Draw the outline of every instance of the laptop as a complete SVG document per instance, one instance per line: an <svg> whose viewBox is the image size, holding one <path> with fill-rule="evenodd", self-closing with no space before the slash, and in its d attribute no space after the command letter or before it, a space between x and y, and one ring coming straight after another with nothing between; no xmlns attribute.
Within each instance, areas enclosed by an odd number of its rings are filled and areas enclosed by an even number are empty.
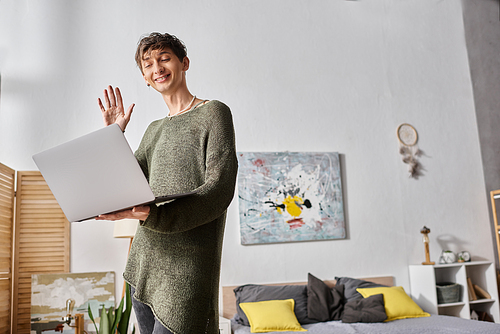
<svg viewBox="0 0 500 334"><path fill-rule="evenodd" d="M67 218L71 222L77 222L95 218L99 215L126 209L141 205L166 202L196 193L196 191L169 195L160 197L155 197L140 166L135 157L123 133L116 123L94 132L34 155L33 159Z"/></svg>

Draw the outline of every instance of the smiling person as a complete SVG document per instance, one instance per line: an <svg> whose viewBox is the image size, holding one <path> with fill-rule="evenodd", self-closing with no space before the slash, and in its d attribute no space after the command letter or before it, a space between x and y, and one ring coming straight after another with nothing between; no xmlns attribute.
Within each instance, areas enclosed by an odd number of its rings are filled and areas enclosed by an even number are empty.
<svg viewBox="0 0 500 334"><path fill-rule="evenodd" d="M187 89L186 74L190 63L184 44L176 37L167 33L152 33L139 41L135 58L146 83L161 94L168 108L168 113L165 118L154 121L149 125L135 154L155 196L159 196L196 190L196 194L160 205L152 204L101 216L97 219L116 220L126 218L139 219L140 223L134 239L123 278L130 284L133 305L141 334L155 333L192 334L204 333L213 334L218 333L218 295L222 244L227 209L234 195L237 167L234 133L231 110L220 101L199 99ZM105 126L116 123L125 131L135 104L124 110L120 89L109 86L104 92L104 101L98 100Z"/></svg>

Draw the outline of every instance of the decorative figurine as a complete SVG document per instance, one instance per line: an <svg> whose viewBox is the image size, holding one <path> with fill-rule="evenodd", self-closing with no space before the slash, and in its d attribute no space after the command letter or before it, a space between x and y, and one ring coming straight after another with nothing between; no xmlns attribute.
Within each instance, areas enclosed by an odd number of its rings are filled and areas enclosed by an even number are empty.
<svg viewBox="0 0 500 334"><path fill-rule="evenodd" d="M431 232L430 229L425 226L421 229L420 233L424 234L423 235L423 242L425 245L425 251L426 261L421 263L424 265L433 265L436 263L430 261L429 245L429 241L428 234Z"/></svg>

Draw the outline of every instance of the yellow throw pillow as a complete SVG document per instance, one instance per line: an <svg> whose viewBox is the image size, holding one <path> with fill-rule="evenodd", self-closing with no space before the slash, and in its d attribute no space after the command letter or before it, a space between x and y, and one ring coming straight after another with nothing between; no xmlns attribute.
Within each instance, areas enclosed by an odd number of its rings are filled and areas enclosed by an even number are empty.
<svg viewBox="0 0 500 334"><path fill-rule="evenodd" d="M395 287L386 287L364 288L355 289L365 298L378 294L383 294L384 298L384 304L387 316L387 321L390 321L398 319L424 317L428 317L431 315L423 311L405 292L402 286Z"/></svg>
<svg viewBox="0 0 500 334"><path fill-rule="evenodd" d="M288 299L284 300L275 300L255 302L240 303L239 305L246 315L250 324L252 333L262 333L276 331L307 331L306 329L302 328L296 317L294 310L295 299Z"/></svg>

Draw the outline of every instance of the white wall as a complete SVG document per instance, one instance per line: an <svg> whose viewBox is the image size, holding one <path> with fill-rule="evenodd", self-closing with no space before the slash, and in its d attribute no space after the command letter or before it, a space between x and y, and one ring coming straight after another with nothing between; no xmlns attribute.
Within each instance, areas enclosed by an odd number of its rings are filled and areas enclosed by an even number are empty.
<svg viewBox="0 0 500 334"><path fill-rule="evenodd" d="M475 105L479 134L486 190L488 195L490 191L500 189L500 150L497 144L500 139L500 114L497 109L500 104L500 79L500 57L500 28L499 9L500 5L498 1L474 1L462 0L463 7L466 42L469 58L470 69L475 99ZM489 204L491 227L494 243L496 243L495 229L491 207ZM500 264L498 255L495 251L497 269Z"/></svg>
<svg viewBox="0 0 500 334"><path fill-rule="evenodd" d="M236 200L230 205L223 254L222 285L279 281L305 281L308 272L325 279L340 275L361 276L394 275L397 284L409 288L407 265L425 260L419 230L425 225L431 228L431 258L436 261L442 248L458 251L466 249L475 257L493 260L493 251L464 33L461 2L456 0L300 1L295 0L257 1L124 1L4 0L0 2L0 68L2 79L0 110L0 161L16 169L25 170L35 169L30 155L102 127L96 100L107 83L120 86L127 104L137 103L127 135L132 147L136 148L148 123L167 114L161 96L147 88L134 63L135 45L142 34L157 31L174 33L186 42L191 60L188 81L191 91L200 97L223 100L233 109L238 151L336 151L342 154L342 168L348 236L345 240L245 246L240 245ZM120 277L128 245L125 240L113 240L111 223L90 222L72 225L72 271L115 270ZM403 121L414 125L419 133L419 146L426 154L421 159L426 174L418 180L409 179L399 154L395 130ZM121 290L121 280L117 280L117 290Z"/></svg>

